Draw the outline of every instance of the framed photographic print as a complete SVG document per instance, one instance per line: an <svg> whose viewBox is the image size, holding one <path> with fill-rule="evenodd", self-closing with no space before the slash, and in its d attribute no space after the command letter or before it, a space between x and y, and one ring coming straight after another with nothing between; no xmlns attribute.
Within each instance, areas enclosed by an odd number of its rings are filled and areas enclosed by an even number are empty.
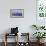
<svg viewBox="0 0 46 46"><path fill-rule="evenodd" d="M37 0L37 14L39 17L40 18L46 18L46 0Z"/></svg>
<svg viewBox="0 0 46 46"><path fill-rule="evenodd" d="M45 22L46 24L46 0L37 0L36 9L37 10L36 17L36 24L39 25L46 25Z"/></svg>
<svg viewBox="0 0 46 46"><path fill-rule="evenodd" d="M24 18L24 9L10 9L10 17L13 18Z"/></svg>

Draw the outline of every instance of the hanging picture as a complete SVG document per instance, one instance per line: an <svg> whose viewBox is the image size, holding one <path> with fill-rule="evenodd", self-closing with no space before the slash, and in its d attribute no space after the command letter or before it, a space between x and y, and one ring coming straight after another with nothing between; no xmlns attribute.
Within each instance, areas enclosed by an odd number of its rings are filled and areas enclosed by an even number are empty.
<svg viewBox="0 0 46 46"><path fill-rule="evenodd" d="M37 0L37 15L40 17L46 17L46 0Z"/></svg>
<svg viewBox="0 0 46 46"><path fill-rule="evenodd" d="M24 18L24 9L10 9L10 17L13 18Z"/></svg>
<svg viewBox="0 0 46 46"><path fill-rule="evenodd" d="M36 15L37 13L36 18L36 24L39 25L44 25L42 26L46 25L45 22L46 24L46 0L37 0L36 7L37 11Z"/></svg>

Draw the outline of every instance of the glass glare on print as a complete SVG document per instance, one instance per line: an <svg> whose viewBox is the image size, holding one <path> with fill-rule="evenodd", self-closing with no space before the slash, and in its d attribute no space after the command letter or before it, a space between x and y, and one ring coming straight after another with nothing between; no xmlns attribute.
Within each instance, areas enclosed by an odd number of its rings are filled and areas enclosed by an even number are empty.
<svg viewBox="0 0 46 46"><path fill-rule="evenodd" d="M24 9L10 9L10 16L12 17L19 18L23 18L24 16Z"/></svg>

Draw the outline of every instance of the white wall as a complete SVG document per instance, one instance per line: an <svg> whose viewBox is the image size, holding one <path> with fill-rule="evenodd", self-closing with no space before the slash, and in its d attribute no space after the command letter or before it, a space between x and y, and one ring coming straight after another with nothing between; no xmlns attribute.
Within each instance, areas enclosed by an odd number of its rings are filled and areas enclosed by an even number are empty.
<svg viewBox="0 0 46 46"><path fill-rule="evenodd" d="M19 27L19 31L22 32L30 32L31 36L32 35L32 31L30 27L32 24L36 24L36 0L0 0L0 34L5 33L3 32L8 32L9 30L8 31L6 30L12 27L17 27L15 26ZM10 9L24 9L24 18L10 18Z"/></svg>

